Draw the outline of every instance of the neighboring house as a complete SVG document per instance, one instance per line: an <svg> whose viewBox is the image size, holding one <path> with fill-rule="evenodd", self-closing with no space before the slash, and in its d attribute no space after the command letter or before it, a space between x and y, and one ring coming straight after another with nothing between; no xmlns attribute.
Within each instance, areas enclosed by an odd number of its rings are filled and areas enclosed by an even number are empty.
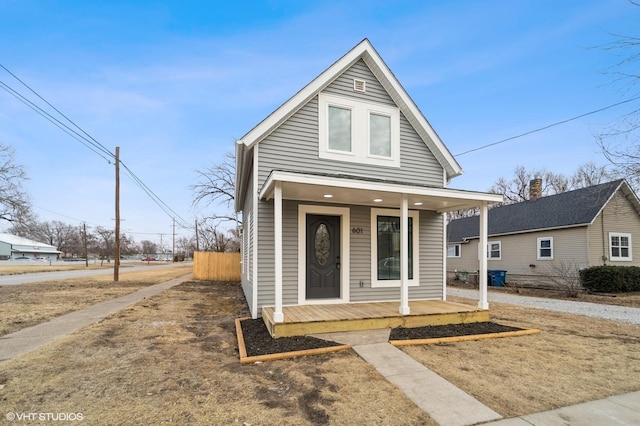
<svg viewBox="0 0 640 426"><path fill-rule="evenodd" d="M243 213L242 254L242 286L253 317L259 317L264 306L275 307L274 322L284 321L283 306L381 301L398 301L400 315L409 314L408 300L445 298L446 259L444 211L480 206L486 213L487 205L502 201L502 196L444 188L450 179L462 173L459 165L367 39L356 46L241 138L236 144L236 210ZM486 296L479 301L480 308L488 308Z"/></svg>
<svg viewBox="0 0 640 426"><path fill-rule="evenodd" d="M486 251L488 258L488 270L507 270L507 281L525 285L536 284L552 284L543 276L556 275L568 267L575 271L582 268L600 265L640 266L640 201L624 179L550 196L537 198L540 181L532 180L533 191L531 200L490 209L488 216L488 229L489 237ZM450 274L456 271L476 272L478 268L478 216L451 221L447 230L448 252L448 270Z"/></svg>
<svg viewBox="0 0 640 426"><path fill-rule="evenodd" d="M25 238L4 233L0 233L0 260L14 259L20 257L39 258L45 260L56 260L61 252L57 250L57 248L53 246L41 243Z"/></svg>

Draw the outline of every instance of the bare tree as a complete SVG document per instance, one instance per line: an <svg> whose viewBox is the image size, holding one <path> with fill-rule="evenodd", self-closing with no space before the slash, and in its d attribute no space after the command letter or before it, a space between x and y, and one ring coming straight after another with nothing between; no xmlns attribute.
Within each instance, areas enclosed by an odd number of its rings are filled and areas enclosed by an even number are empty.
<svg viewBox="0 0 640 426"><path fill-rule="evenodd" d="M22 188L22 183L27 177L23 167L14 163L14 151L11 147L5 146L0 144L0 220L12 222L19 222L31 218L30 207L27 195Z"/></svg>
<svg viewBox="0 0 640 426"><path fill-rule="evenodd" d="M202 204L209 206L215 203L225 208L224 213L215 212L207 218L214 220L218 223L226 221L231 221L239 223L238 217L233 212L233 207L235 199L235 177L236 173L235 156L232 152L227 152L219 163L210 166L203 170L196 170L197 175L197 179L196 183L189 186L193 193L193 206Z"/></svg>
<svg viewBox="0 0 640 426"><path fill-rule="evenodd" d="M610 161L635 189L640 189L640 108L636 107L608 126L596 136L596 140L606 158ZM617 56L615 63L606 71L614 77L614 83L621 83L622 96L629 101L638 99L640 95L638 88L640 81L640 74L638 70L638 62L640 62L640 35L629 35L611 34L614 40L610 43L600 48ZM631 0L629 4L640 7L640 3Z"/></svg>
<svg viewBox="0 0 640 426"><path fill-rule="evenodd" d="M227 231L220 230L214 220L204 220L198 224L199 233L198 231L199 247L201 251L226 252L236 252L240 250L240 244L239 233L235 229Z"/></svg>
<svg viewBox="0 0 640 426"><path fill-rule="evenodd" d="M158 245L155 243L151 241L147 240L143 240L141 243L142 254L148 255L152 254L156 254L158 250Z"/></svg>
<svg viewBox="0 0 640 426"><path fill-rule="evenodd" d="M106 259L108 263L115 252L115 231L111 230L101 227L97 227L94 232L97 234L95 244L96 242L95 250L99 255L102 259Z"/></svg>

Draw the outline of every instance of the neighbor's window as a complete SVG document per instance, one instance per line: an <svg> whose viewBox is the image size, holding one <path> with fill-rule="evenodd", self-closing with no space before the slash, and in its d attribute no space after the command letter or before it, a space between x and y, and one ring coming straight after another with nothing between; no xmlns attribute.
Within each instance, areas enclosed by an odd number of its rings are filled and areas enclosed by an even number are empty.
<svg viewBox="0 0 640 426"><path fill-rule="evenodd" d="M537 239L537 260L553 260L553 237L542 237Z"/></svg>
<svg viewBox="0 0 640 426"><path fill-rule="evenodd" d="M489 242L487 248L487 256L489 260L500 260L501 258L501 242Z"/></svg>
<svg viewBox="0 0 640 426"><path fill-rule="evenodd" d="M447 257L452 257L454 258L461 257L461 248L460 244L452 244L454 245L449 245L447 248Z"/></svg>
<svg viewBox="0 0 640 426"><path fill-rule="evenodd" d="M329 106L328 111L328 149L347 152L352 152L352 113L351 109L334 106Z"/></svg>
<svg viewBox="0 0 640 426"><path fill-rule="evenodd" d="M610 260L615 261L631 261L632 259L631 234L625 233L609 233L610 245Z"/></svg>
<svg viewBox="0 0 640 426"><path fill-rule="evenodd" d="M401 278L401 232L399 211L391 209L372 209L371 213L372 231L371 242L374 249L372 256L372 287L393 287L400 286ZM417 211L410 211L408 219L408 269L409 285L418 285L419 255L418 221L419 215Z"/></svg>

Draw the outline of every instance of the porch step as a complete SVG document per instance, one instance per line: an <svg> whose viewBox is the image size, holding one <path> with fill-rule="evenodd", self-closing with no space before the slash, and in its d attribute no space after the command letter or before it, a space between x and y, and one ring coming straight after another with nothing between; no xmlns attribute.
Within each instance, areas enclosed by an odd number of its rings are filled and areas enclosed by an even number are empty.
<svg viewBox="0 0 640 426"><path fill-rule="evenodd" d="M401 327L412 328L433 325L468 323L489 321L489 311L465 304L438 300L421 300L409 302L411 314L407 315L400 315L398 311L399 302L385 302L315 305L283 306L284 322L276 324L273 320L274 307L262 307L262 319L273 338L323 333L392 328Z"/></svg>

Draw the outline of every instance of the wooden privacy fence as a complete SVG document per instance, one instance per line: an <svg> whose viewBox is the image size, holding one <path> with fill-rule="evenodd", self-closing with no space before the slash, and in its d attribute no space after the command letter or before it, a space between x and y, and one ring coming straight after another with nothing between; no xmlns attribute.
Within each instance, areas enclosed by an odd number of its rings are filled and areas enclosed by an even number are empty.
<svg viewBox="0 0 640 426"><path fill-rule="evenodd" d="M203 252L194 252L194 279L198 280L217 281L241 281L241 275L240 253Z"/></svg>

